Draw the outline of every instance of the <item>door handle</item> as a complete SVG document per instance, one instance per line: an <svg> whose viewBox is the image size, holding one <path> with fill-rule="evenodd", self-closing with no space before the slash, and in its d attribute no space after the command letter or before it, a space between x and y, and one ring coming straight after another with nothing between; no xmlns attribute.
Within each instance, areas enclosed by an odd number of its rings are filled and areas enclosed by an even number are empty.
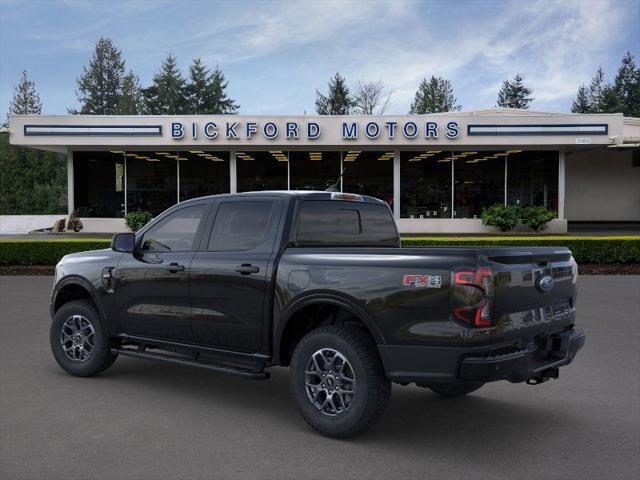
<svg viewBox="0 0 640 480"><path fill-rule="evenodd" d="M257 273L260 271L259 267L251 265L252 264L241 264L241 265L235 268L235 271L243 275L248 275L253 273Z"/></svg>
<svg viewBox="0 0 640 480"><path fill-rule="evenodd" d="M174 273L184 271L185 268L184 265L181 265L177 263L170 263L166 268L169 272Z"/></svg>

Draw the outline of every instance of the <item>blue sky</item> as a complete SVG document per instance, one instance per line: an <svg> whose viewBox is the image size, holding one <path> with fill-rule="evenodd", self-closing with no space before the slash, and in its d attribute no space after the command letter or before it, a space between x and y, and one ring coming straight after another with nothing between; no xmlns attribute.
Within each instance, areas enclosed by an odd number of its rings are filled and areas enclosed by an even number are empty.
<svg viewBox="0 0 640 480"><path fill-rule="evenodd" d="M313 114L316 87L325 92L328 78L338 70L352 85L358 80L383 80L391 94L389 113L406 114L421 78L436 75L451 79L462 109L493 107L501 81L519 71L534 90L535 110L568 111L579 83L587 83L600 64L611 80L625 52L630 49L640 64L640 0L486 1L290 1L246 2L242 1L82 0L51 1L0 0L0 114L3 118L22 69L35 81L46 114L62 114L77 104L75 93L76 81L100 36L110 37L122 51L127 64L147 85L169 51L175 55L184 72L193 58L201 57L210 65L220 64L229 81L229 95L241 104L241 114Z"/></svg>

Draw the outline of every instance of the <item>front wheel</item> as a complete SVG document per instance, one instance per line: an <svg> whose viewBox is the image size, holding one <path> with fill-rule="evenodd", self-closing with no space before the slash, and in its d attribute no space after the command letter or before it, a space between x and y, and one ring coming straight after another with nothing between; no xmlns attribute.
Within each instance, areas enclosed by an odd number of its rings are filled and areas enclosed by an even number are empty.
<svg viewBox="0 0 640 480"><path fill-rule="evenodd" d="M355 327L348 328L336 326L317 328L305 335L295 348L290 365L290 386L292 396L300 412L307 423L318 432L326 436L336 438L344 438L352 436L370 427L380 419L387 407L390 399L391 385L384 375L384 370L373 339L367 333Z"/></svg>
<svg viewBox="0 0 640 480"><path fill-rule="evenodd" d="M117 358L117 354L111 353L111 343L93 303L86 300L79 300L66 303L55 313L50 330L50 343L54 357L59 365L66 371L75 376L92 376L109 368Z"/></svg>

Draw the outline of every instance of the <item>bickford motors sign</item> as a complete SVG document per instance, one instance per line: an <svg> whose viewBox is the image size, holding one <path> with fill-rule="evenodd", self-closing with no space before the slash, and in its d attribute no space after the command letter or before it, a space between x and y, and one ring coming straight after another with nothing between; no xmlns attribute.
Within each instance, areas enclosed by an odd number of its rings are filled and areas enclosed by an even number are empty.
<svg viewBox="0 0 640 480"><path fill-rule="evenodd" d="M323 129L319 122L311 121L302 122L296 121L286 121L282 122L268 121L263 123L255 121L228 121L224 122L206 121L179 122L171 122L171 138L175 140L205 138L212 141L221 138L229 140L240 139L250 140L258 136L268 140L297 140L303 138L311 141L321 138ZM454 121L449 121L442 125L434 121L419 121L409 120L400 122L399 121L369 121L362 123L354 121L346 121L336 122L330 127L339 128L340 132L332 132L332 137L338 133L341 140L356 140L363 136L371 140L382 138L392 140L401 137L409 140L418 138L431 139L435 140L443 136L449 139L455 139L459 136L460 130L458 123Z"/></svg>

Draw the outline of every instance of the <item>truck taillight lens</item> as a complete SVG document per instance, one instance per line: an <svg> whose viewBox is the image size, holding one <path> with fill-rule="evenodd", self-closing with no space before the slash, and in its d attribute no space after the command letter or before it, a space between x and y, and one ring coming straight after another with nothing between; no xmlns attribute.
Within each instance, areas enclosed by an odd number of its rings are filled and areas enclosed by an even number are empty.
<svg viewBox="0 0 640 480"><path fill-rule="evenodd" d="M470 305L458 306L454 307L453 312L456 319L475 327L486 327L491 326L492 322L493 296L493 272L491 268L487 267L480 267L475 270L461 270L452 272L453 279L452 283L454 287L461 287L465 289L469 289L467 297L471 299L476 297L479 292L481 299Z"/></svg>

